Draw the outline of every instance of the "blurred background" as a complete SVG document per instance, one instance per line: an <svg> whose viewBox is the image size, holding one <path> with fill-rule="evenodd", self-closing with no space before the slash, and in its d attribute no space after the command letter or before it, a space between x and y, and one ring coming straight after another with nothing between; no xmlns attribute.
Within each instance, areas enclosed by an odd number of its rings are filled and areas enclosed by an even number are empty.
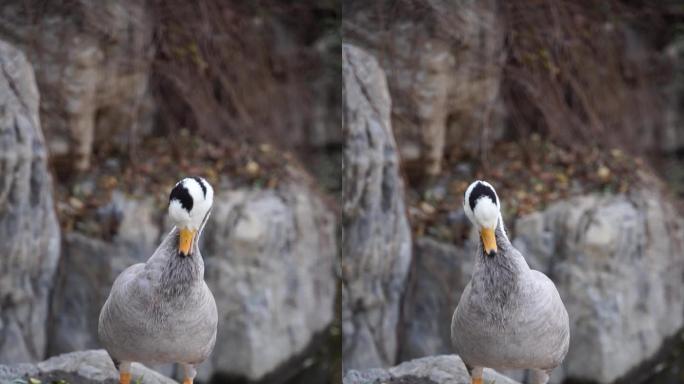
<svg viewBox="0 0 684 384"><path fill-rule="evenodd" d="M213 213L201 240L207 280L219 307L219 332L215 351L199 371L198 381L220 383L315 383L340 381L340 328L334 312L337 295L338 219L342 144L340 86L340 5L338 1L173 1L7 0L0 5L0 309L0 364L35 362L59 355L52 365L111 367L98 353L66 354L101 348L96 335L98 314L115 277L127 266L147 259L171 227L166 218L168 195L175 182L188 175L203 176L213 184L216 194ZM178 377L173 367L159 367L162 373Z"/></svg>
<svg viewBox="0 0 684 384"><path fill-rule="evenodd" d="M368 371L376 367L388 367L420 357L452 353L449 322L472 271L477 240L462 209L463 192L473 179L486 179L494 185L502 201L504 221L515 246L524 254L531 267L542 271L554 280L571 317L571 346L563 365L554 374L552 383L684 383L684 221L681 214L684 191L684 5L679 1L439 1L396 0L375 2L348 0L343 2L343 130L345 134L343 189L342 293L343 371L360 370L367 376L346 375L345 384L361 383L389 377L386 371ZM392 371L399 382L448 382L437 358L427 358ZM526 372L508 372L518 381L528 380Z"/></svg>

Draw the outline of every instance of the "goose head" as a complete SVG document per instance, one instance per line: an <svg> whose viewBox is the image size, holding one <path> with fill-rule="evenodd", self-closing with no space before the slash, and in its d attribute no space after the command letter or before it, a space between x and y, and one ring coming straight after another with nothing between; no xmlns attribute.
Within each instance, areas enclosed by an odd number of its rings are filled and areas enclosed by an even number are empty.
<svg viewBox="0 0 684 384"><path fill-rule="evenodd" d="M497 252L497 248L495 232L500 216L500 201L493 186L485 181L478 180L469 185L465 193L464 202L464 210L471 222L475 225L479 232L484 250L486 255L491 256L495 256Z"/></svg>
<svg viewBox="0 0 684 384"><path fill-rule="evenodd" d="M213 189L209 183L203 178L199 177L189 177L181 180L175 185L170 194L168 212L169 216L173 223L179 230L179 241L178 248L180 256L187 256L191 255L194 243L197 239L202 228L208 216L213 203Z"/></svg>

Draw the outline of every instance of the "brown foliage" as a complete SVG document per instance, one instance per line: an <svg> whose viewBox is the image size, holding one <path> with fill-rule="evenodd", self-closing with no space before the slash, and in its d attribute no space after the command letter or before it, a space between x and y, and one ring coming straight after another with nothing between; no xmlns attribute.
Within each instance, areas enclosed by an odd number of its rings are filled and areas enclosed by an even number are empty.
<svg viewBox="0 0 684 384"><path fill-rule="evenodd" d="M573 148L582 147L623 148L634 153L641 153L654 149L661 137L663 126L663 96L658 87L668 80L666 65L652 49L653 42L644 40L645 33L636 33L641 21L654 31L663 26L662 11L655 6L640 5L638 13L623 2L614 1L598 2L561 0L504 2L503 8L507 23L507 45L508 59L504 69L503 93L511 120L512 127L519 137L528 137L530 132L538 132Z"/></svg>
<svg viewBox="0 0 684 384"><path fill-rule="evenodd" d="M162 109L160 116L163 129L172 134L179 129L187 128L219 143L245 140L249 142L272 141L286 147L300 144L305 140L307 126L313 118L312 104L316 102L312 83L320 77L325 63L321 53L314 45L316 39L326 32L327 22L336 18L334 3L322 2L315 6L296 3L269 1L261 2L212 0L199 2L157 0L152 2L156 19L155 42L158 50L154 63L155 85Z"/></svg>

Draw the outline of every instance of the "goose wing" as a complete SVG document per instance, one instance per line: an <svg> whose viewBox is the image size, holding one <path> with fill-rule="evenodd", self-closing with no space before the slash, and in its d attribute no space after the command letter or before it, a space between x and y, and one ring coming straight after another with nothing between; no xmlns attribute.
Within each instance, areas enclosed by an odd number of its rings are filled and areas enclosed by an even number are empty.
<svg viewBox="0 0 684 384"><path fill-rule="evenodd" d="M150 302L151 286L147 281L144 262L130 266L124 270L115 280L109 295L100 313L98 328L98 333L100 340L113 357L120 360L130 360L127 351L131 345L137 345L140 340L139 335L143 333L147 315L146 304Z"/></svg>

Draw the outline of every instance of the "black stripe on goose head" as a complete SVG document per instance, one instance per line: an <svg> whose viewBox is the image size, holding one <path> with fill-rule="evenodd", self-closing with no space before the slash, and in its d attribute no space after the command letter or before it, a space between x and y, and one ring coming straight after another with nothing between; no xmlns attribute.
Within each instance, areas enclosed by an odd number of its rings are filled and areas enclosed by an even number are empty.
<svg viewBox="0 0 684 384"><path fill-rule="evenodd" d="M182 182L180 182L173 188L170 194L169 201L175 200L179 201L181 205L186 211L190 212L192 209L194 201L188 190L184 186Z"/></svg>
<svg viewBox="0 0 684 384"><path fill-rule="evenodd" d="M494 204L498 206L497 196L492 188L480 182L478 182L472 190L469 197L469 203L470 209L474 211L476 203L478 199L484 196L489 197Z"/></svg>
<svg viewBox="0 0 684 384"><path fill-rule="evenodd" d="M206 198L207 189L203 181L200 177L192 177L200 186L203 192L203 196Z"/></svg>

